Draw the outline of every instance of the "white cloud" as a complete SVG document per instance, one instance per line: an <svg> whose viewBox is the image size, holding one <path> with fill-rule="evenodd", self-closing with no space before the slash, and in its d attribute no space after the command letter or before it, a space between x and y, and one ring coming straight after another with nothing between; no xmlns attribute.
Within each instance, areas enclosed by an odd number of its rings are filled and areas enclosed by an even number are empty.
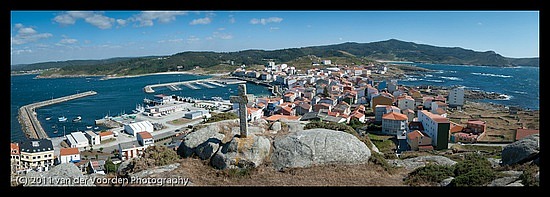
<svg viewBox="0 0 550 197"><path fill-rule="evenodd" d="M231 39L234 37L230 34L215 32L214 32L212 37L214 38L218 38L226 40Z"/></svg>
<svg viewBox="0 0 550 197"><path fill-rule="evenodd" d="M159 43L179 43L183 41L183 39L179 38L177 39L164 40L156 41Z"/></svg>
<svg viewBox="0 0 550 197"><path fill-rule="evenodd" d="M78 40L76 39L69 38L65 38L63 39L58 43L65 44L74 44L78 42Z"/></svg>
<svg viewBox="0 0 550 197"><path fill-rule="evenodd" d="M226 29L222 27L217 29L219 30L217 31L222 31Z"/></svg>
<svg viewBox="0 0 550 197"><path fill-rule="evenodd" d="M116 19L105 16L101 12L81 11L69 11L54 17L53 21L58 23L62 25L71 25L75 24L78 19L84 19L84 21L101 29L110 29L116 20L118 22Z"/></svg>
<svg viewBox="0 0 550 197"><path fill-rule="evenodd" d="M236 22L235 17L234 19L233 15L229 15L230 19L229 17L229 23L233 24L234 23Z"/></svg>
<svg viewBox="0 0 550 197"><path fill-rule="evenodd" d="M203 18L195 19L188 24L192 25L203 24L207 24L211 23L212 19L210 17L207 17Z"/></svg>
<svg viewBox="0 0 550 197"><path fill-rule="evenodd" d="M95 14L95 15L85 18L85 21L101 29L107 29L111 28L115 21L115 19L114 18L110 18L102 15Z"/></svg>
<svg viewBox="0 0 550 197"><path fill-rule="evenodd" d="M17 34L13 37L11 37L11 43L17 45L25 44L26 43L38 41L38 40L48 38L54 36L50 33L38 33L37 31L30 27L25 27L24 25L20 24L16 24L15 26L15 30L17 30Z"/></svg>
<svg viewBox="0 0 550 197"><path fill-rule="evenodd" d="M270 18L265 18L257 19L255 18L251 19L250 23L256 25L256 24L260 24L265 25L269 23L280 23L283 19L284 18L276 17L268 17Z"/></svg>
<svg viewBox="0 0 550 197"><path fill-rule="evenodd" d="M270 31L273 31L281 29L278 27L270 27Z"/></svg>
<svg viewBox="0 0 550 197"><path fill-rule="evenodd" d="M116 19L116 21L118 25L122 26L126 25L127 20L121 19Z"/></svg>
<svg viewBox="0 0 550 197"><path fill-rule="evenodd" d="M25 53L31 53L34 52L30 49L25 49L13 50L13 49L12 47L11 54L12 55L19 55Z"/></svg>
<svg viewBox="0 0 550 197"><path fill-rule="evenodd" d="M154 24L153 20L157 20L159 22L163 23L167 23L176 20L176 16L183 15L187 15L187 12L183 11L143 11L143 12L128 19L130 21L135 21L139 22L139 26L153 26Z"/></svg>
<svg viewBox="0 0 550 197"><path fill-rule="evenodd" d="M201 39L195 36L189 36L188 40L187 38L188 43L195 42L200 40Z"/></svg>

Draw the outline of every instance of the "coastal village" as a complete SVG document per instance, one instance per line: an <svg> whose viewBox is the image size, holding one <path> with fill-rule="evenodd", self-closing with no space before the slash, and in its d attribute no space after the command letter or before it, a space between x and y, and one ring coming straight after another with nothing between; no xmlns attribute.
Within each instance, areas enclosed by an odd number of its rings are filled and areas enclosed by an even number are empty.
<svg viewBox="0 0 550 197"><path fill-rule="evenodd" d="M218 114L228 113L245 114L248 124L253 126L257 122L264 122L272 133L282 132L281 124L289 124L306 125L311 122L321 122L353 126L357 136L368 136L373 139L378 137L392 142L390 146L379 151L398 160L401 156L413 152L428 152L441 151L448 155L458 151L453 145L494 144L506 146L533 134L539 134L538 110L526 110L515 107L496 106L491 110L483 110L484 105L480 107L474 102L468 100L468 90L461 86L440 88L429 86L411 87L399 84L399 79L390 74L394 66L389 63L372 63L365 65L339 65L326 58L318 62L312 62L312 69L300 70L290 65L268 61L263 69L251 70L245 65L238 68L229 75L219 77L211 81L197 81L194 85L206 88L225 88L226 84L247 82L267 86L272 92L271 96L259 97L240 91L233 95L242 94L239 99L225 100L218 98L211 100L203 100L172 95L155 94L153 99L144 99L144 106L137 106L133 114L96 120L97 125L109 125L110 129L101 131L91 129L83 132L70 132L66 135L54 139L37 135L24 141L11 143L11 166L12 178L36 172L45 172L58 165L67 163L76 165L82 174L95 174L106 175L113 173L107 165L116 165L142 157L149 146L164 146L181 155L182 147L189 135L200 129L201 125ZM172 91L181 90L175 83L166 86ZM213 164L217 148L205 158L211 158ZM143 90L153 93L154 89L150 87ZM538 117L527 121L521 117L533 117ZM182 84L193 89L193 83Z"/></svg>

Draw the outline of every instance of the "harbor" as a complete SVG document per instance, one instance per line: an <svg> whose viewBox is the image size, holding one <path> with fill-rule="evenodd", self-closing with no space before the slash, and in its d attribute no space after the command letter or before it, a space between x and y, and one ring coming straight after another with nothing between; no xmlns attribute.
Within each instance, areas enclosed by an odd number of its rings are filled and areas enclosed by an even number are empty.
<svg viewBox="0 0 550 197"><path fill-rule="evenodd" d="M25 133L26 137L31 138L40 139L44 139L48 138L48 136L42 127L40 123L37 118L36 114L35 109L46 106L68 101L71 100L93 95L98 94L94 90L85 92L53 99L39 102L30 104L24 106L19 109L19 114L18 119L22 127L23 132Z"/></svg>
<svg viewBox="0 0 550 197"><path fill-rule="evenodd" d="M222 87L226 87L226 85L246 83L246 81L235 79L215 79L217 80L209 79L199 79L201 80L196 80L179 82L161 83L157 84L147 85L143 88L146 93L153 93L156 91L152 88L162 87L166 87L171 90L174 91L183 90L177 85L183 85L190 89L197 90L201 89L202 88L196 86L206 87L204 88L213 89L217 87L215 86ZM266 84L261 84L264 85Z"/></svg>

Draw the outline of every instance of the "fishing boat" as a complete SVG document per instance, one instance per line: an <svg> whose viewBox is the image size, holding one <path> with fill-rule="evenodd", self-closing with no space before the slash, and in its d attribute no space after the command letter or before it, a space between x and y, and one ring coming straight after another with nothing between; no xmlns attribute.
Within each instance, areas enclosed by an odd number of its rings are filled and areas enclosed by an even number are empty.
<svg viewBox="0 0 550 197"><path fill-rule="evenodd" d="M81 116L77 116L77 117L73 119L73 122L78 122L82 120Z"/></svg>
<svg viewBox="0 0 550 197"><path fill-rule="evenodd" d="M52 133L57 134L58 132L58 130L54 130L54 132Z"/></svg>
<svg viewBox="0 0 550 197"><path fill-rule="evenodd" d="M89 125L85 127L88 129L92 129L92 126Z"/></svg>
<svg viewBox="0 0 550 197"><path fill-rule="evenodd" d="M67 121L67 118L63 116L59 117L58 116L58 120L59 122L63 122Z"/></svg>
<svg viewBox="0 0 550 197"><path fill-rule="evenodd" d="M94 127L94 130L99 130L99 127L95 126L97 127Z"/></svg>
<svg viewBox="0 0 550 197"><path fill-rule="evenodd" d="M47 117L44 119L49 120L51 119L51 117Z"/></svg>

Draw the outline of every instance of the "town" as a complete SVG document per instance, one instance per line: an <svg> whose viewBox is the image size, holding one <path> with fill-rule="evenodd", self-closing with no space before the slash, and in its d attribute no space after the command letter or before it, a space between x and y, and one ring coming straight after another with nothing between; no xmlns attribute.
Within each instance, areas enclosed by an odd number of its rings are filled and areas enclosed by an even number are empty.
<svg viewBox="0 0 550 197"><path fill-rule="evenodd" d="M268 86L273 96L259 97L252 94L246 94L246 99L226 100L219 98L211 100L203 100L172 95L156 94L153 99L144 99L144 106L138 105L132 114L124 114L118 117L107 116L95 121L96 125L106 125L111 129L99 131L89 130L81 132L72 131L62 137L50 138L29 138L24 142L11 142L11 168L12 176L22 176L32 171L47 171L54 166L65 163L73 163L81 170L82 174L104 174L113 173L107 165L116 165L126 161L141 157L146 149L151 146L165 146L172 150L177 151L186 135L193 132L196 126L206 122L216 114L232 113L239 114L240 108L246 105L246 122L264 120L271 125L277 122L295 121L304 125L310 122L323 122L349 125L353 127L359 136L381 136L394 141L390 154L395 154L398 159L402 153L418 151L443 151L450 150L453 144L497 143L508 144L530 135L539 133L538 127L530 128L519 121L512 126L517 128L513 134L513 138L509 137L499 141L489 141L488 123L480 118L461 118L453 114L462 113L466 103L464 86L449 87L444 95L428 86L410 87L398 84L398 80L387 74L393 64L380 62L366 65L335 65L328 58L318 62L312 62L313 69L300 70L286 64L277 64L272 61L267 62L262 70L252 70L243 65L227 76L211 81L181 83L192 89L222 87L230 83L254 83ZM181 90L176 84L169 84L170 91ZM509 107L506 113L517 114L517 109ZM153 86L143 88L147 93L154 93Z"/></svg>

